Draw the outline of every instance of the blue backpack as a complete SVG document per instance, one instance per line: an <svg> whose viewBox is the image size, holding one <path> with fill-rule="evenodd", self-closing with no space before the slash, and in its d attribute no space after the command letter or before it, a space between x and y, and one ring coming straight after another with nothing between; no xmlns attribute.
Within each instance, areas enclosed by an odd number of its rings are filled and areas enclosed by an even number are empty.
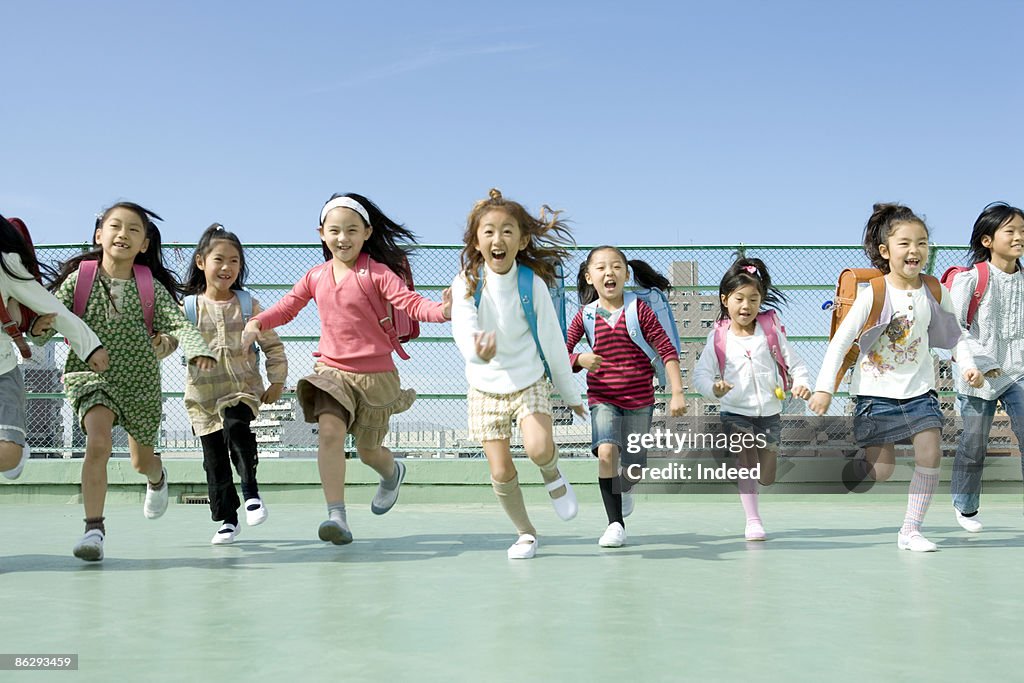
<svg viewBox="0 0 1024 683"><path fill-rule="evenodd" d="M519 296L527 322L548 378L553 381L552 375L539 340L538 328L536 312L533 302L533 284L535 273L531 268L519 262L518 267L518 279L517 283ZM560 263L555 267L556 283L554 287L548 287L562 335L565 340L567 327L566 323L564 277L564 272ZM479 272L473 303L479 308L484 282L483 273Z"/></svg>
<svg viewBox="0 0 1024 683"><path fill-rule="evenodd" d="M623 293L627 330L633 343L644 352L653 365L660 385L667 386L665 368L658 353L643 336L638 316L637 301L642 301L651 308L676 351L680 353L681 345L677 328L668 299L663 291L655 288L649 289L643 288L635 291ZM584 330L589 344L594 348L596 312L599 301L595 300L583 308L582 317Z"/></svg>
<svg viewBox="0 0 1024 683"><path fill-rule="evenodd" d="M243 325L251 319L253 312L252 295L246 290L233 290L240 304L243 321ZM198 321L197 302L197 295L185 295L183 302L184 312L186 317L193 325L197 325ZM259 350L255 342L251 346L252 351L258 356Z"/></svg>

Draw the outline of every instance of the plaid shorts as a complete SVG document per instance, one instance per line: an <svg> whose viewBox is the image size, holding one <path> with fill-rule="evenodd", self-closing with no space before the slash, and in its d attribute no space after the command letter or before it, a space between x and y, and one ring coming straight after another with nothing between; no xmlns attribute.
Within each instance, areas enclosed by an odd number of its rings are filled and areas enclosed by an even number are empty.
<svg viewBox="0 0 1024 683"><path fill-rule="evenodd" d="M512 435L512 420L521 421L524 417L535 413L552 415L551 399L552 385L543 377L538 381L519 391L509 394L494 394L480 391L470 386L468 394L469 428L470 438L480 441L510 439Z"/></svg>

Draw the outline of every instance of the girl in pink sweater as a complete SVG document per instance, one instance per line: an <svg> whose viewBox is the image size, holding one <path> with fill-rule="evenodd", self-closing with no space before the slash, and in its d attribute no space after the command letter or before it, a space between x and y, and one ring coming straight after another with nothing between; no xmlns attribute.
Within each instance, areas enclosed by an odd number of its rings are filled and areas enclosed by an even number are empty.
<svg viewBox="0 0 1024 683"><path fill-rule="evenodd" d="M414 243L414 233L385 216L377 206L359 194L334 195L321 209L319 231L326 263L312 268L277 304L253 317L246 325L242 340L243 349L265 331L289 322L312 300L317 304L322 330L313 374L298 381L297 394L307 422L319 424L318 464L329 516L319 527L319 539L341 545L354 540L347 522L344 501L346 458L344 444L346 435L352 433L359 458L382 477L370 507L373 514L384 514L396 503L406 467L383 445L391 415L407 410L416 398L413 389L403 389L391 353L400 348L397 336L388 333L373 310L375 304L387 303L406 312L411 319L429 322L450 320L451 295L445 291L443 303L431 301L410 290L406 282L410 274L405 252L398 242Z"/></svg>

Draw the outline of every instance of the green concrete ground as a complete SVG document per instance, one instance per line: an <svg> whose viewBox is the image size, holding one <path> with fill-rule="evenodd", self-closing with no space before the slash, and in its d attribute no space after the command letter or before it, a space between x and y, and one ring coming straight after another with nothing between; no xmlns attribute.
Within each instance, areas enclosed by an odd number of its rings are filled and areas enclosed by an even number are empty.
<svg viewBox="0 0 1024 683"><path fill-rule="evenodd" d="M595 543L606 522L598 502L585 503L577 520L560 522L549 505L531 492L531 510L541 535L537 559L510 563L504 553L513 537L496 503L400 504L386 516L374 517L362 502L349 505L356 543L342 548L315 539L322 505L276 503L268 493L271 516L264 526L243 529L236 546L210 547L214 526L204 505L172 505L162 520L144 520L139 503L108 506L106 558L101 564L83 564L69 553L82 530L80 505L0 503L4 545L0 555L1 653L80 654L78 672L0 672L0 680L115 681L330 681L481 680L915 681L1020 680L1022 612L1018 572L1024 564L1024 518L1019 495L989 495L984 502L985 532L970 536L955 526L947 495L940 492L926 522L925 533L942 548L934 554L899 552L894 542L906 499L895 495L763 496L762 510L770 540L757 544L743 541L741 508L733 495L649 496L628 521L629 546L602 550Z"/></svg>

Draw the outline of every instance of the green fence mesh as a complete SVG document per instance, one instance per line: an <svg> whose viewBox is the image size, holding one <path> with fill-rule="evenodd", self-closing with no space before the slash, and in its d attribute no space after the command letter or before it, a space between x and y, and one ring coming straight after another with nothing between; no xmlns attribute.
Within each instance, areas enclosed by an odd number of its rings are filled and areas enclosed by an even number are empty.
<svg viewBox="0 0 1024 683"><path fill-rule="evenodd" d="M826 350L830 313L822 307L833 297L836 278L843 268L868 266L860 246L740 245L627 246L622 248L630 259L642 259L670 278L674 287L671 298L683 343L681 362L692 416L715 415L718 405L693 393L689 377L718 312L718 282L737 254L762 258L787 298L781 317L792 342L815 376ZM463 362L451 338L449 324L423 324L421 337L406 346L413 359L398 363L404 386L415 388L420 397L410 411L394 416L386 445L394 450L445 457L480 457L479 445L470 441L466 433L466 385ZM255 426L264 456L308 455L315 452L315 425L303 423L292 392L297 380L311 371L319 333L316 305L309 305L294 321L277 330L285 342L290 365L287 391L280 403L265 407ZM24 367L29 397L29 442L34 452L70 456L82 452L85 440L61 392L60 375L69 347L55 340ZM319 244L253 244L245 247L250 279L247 284L265 308L279 300L308 269L322 260ZM180 352L163 361L164 412L159 449L166 453L196 453L201 447L193 435L182 402L185 374ZM422 245L410 256L418 292L437 301L458 270L460 245ZM573 423L566 406L556 406L557 437L566 452L585 453L589 450L589 424ZM968 260L965 247L932 247L928 272L937 273ZM570 320L578 308L574 277L589 248L577 247L566 265L567 315ZM195 245L171 244L164 246L165 262L183 276ZM56 264L83 250L84 244L38 246L41 261ZM952 418L951 384L949 366L941 364L938 372L944 407ZM845 415L847 399L840 393L830 412L837 416ZM795 417L806 412L802 401L790 401L785 409ZM126 452L127 438L118 429L114 450ZM663 417L664 403L656 409L656 423ZM585 393L584 373L576 378Z"/></svg>

